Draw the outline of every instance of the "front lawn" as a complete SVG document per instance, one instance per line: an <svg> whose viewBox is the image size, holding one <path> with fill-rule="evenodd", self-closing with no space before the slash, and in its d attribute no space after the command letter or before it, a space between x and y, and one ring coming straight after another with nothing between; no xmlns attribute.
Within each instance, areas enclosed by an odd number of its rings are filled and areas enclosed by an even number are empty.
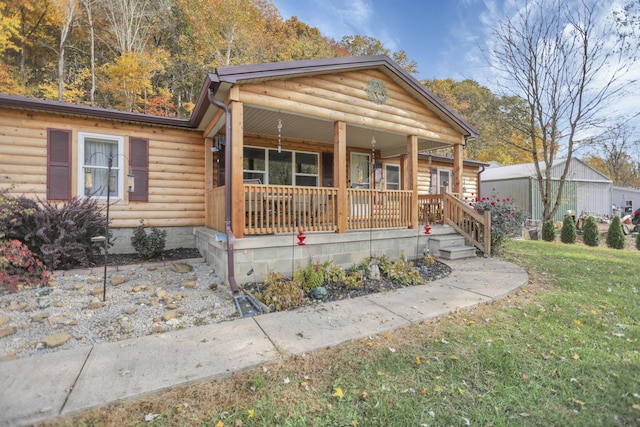
<svg viewBox="0 0 640 427"><path fill-rule="evenodd" d="M530 283L516 293L499 302L477 307L380 336L374 336L310 354L296 356L241 373L221 381L199 383L82 414L60 422L66 425L135 425L284 426L474 426L532 425L593 426L640 425L640 273L638 252L537 241L517 241L507 244L502 258L525 267L530 275Z"/></svg>

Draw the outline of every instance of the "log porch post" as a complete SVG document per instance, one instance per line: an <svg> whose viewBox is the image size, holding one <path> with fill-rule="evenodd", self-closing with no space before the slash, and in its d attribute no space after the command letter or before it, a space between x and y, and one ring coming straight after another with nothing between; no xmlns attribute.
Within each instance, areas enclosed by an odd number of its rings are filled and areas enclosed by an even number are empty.
<svg viewBox="0 0 640 427"><path fill-rule="evenodd" d="M463 143L459 144L455 144L453 147L453 153L454 157L453 161L454 171L454 184L451 189L453 193L458 194L459 198L463 196L462 192L463 184Z"/></svg>
<svg viewBox="0 0 640 427"><path fill-rule="evenodd" d="M409 135L407 138L407 154L406 158L407 162L406 168L408 177L407 183L408 185L407 189L412 191L411 204L411 224L410 228L414 229L418 228L418 169L418 137L415 135Z"/></svg>
<svg viewBox="0 0 640 427"><path fill-rule="evenodd" d="M336 205L337 219L337 233L345 233L347 230L347 217L349 210L347 192L347 154L346 131L346 123L341 121L336 121L334 124L334 163L333 167L334 185L337 189L337 201Z"/></svg>
<svg viewBox="0 0 640 427"><path fill-rule="evenodd" d="M238 101L231 101L230 105L231 115L231 136L232 146L228 143L226 149L231 149L231 165L226 165L226 167L231 167L232 174L230 182L224 185L231 185L231 222L233 233L236 238L242 238L244 235L244 225L245 221L244 202L243 175L243 103Z"/></svg>

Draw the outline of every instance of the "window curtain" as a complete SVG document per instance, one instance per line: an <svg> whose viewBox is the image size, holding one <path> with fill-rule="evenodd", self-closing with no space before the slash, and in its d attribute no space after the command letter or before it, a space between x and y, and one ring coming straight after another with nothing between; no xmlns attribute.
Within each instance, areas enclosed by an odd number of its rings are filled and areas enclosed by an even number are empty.
<svg viewBox="0 0 640 427"><path fill-rule="evenodd" d="M113 158L111 175L115 181L110 196L117 197L120 184L118 181L119 157L117 144L112 143L97 139L93 139L85 138L84 163L85 172L92 172L92 184L91 189L85 189L86 195L89 196L106 197L109 182L108 171L108 159L110 155Z"/></svg>

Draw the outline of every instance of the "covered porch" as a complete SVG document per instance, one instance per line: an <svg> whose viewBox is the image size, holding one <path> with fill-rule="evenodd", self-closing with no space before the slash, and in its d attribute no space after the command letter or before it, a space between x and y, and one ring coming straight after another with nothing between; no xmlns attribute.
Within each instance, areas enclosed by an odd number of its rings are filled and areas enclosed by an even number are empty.
<svg viewBox="0 0 640 427"><path fill-rule="evenodd" d="M322 233L327 245L354 238L355 233L386 236L382 239L402 241L405 234L415 240L425 224L444 224L451 220L462 228L470 226L474 212L467 212L456 219L456 209L464 210L465 204L458 199L465 193L463 150L468 139L477 137L476 130L395 63L385 56L376 56L223 67L210 74L205 84L210 105L198 107L205 140L206 170L205 225L215 240L239 243L269 235L268 242L289 238L297 233ZM419 156L448 147L453 155L450 169L440 170L419 160Z"/></svg>

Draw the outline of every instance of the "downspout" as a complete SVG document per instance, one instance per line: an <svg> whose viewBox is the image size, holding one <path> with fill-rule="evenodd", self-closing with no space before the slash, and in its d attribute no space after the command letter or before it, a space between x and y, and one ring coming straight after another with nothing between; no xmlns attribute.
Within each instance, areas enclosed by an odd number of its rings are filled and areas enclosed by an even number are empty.
<svg viewBox="0 0 640 427"><path fill-rule="evenodd" d="M477 195L479 199L481 196L481 190L480 192L481 186L481 174L485 171L486 167L485 166L481 166L481 169L478 171L477 176Z"/></svg>
<svg viewBox="0 0 640 427"><path fill-rule="evenodd" d="M233 294L238 294L239 290L235 276L234 251L234 238L231 226L231 145L231 113L228 106L224 103L216 99L213 90L209 87L208 98L211 103L224 110L225 114L225 137L226 141L225 158L225 231L227 242L228 278L229 283Z"/></svg>

